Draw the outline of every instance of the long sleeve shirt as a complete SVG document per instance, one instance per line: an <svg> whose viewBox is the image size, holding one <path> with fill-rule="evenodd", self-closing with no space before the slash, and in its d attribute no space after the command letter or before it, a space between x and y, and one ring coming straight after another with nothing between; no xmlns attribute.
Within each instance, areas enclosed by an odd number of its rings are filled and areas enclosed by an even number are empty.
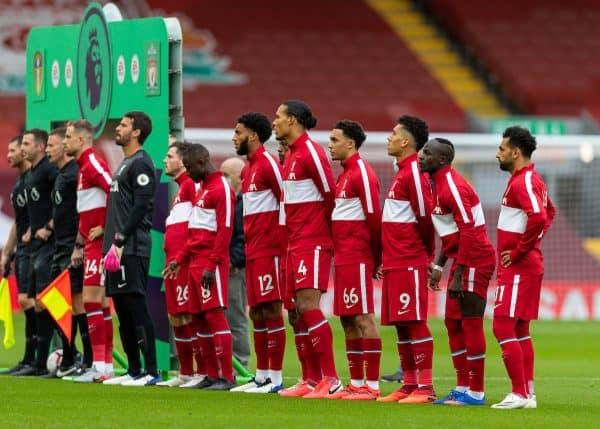
<svg viewBox="0 0 600 429"><path fill-rule="evenodd" d="M84 239L88 242L89 232L92 227L105 225L106 214L108 197L112 181L110 171L105 161L94 154L92 148L88 148L81 155L77 161L79 166L78 184L77 191L77 210L79 213L79 232ZM103 239L101 236L96 239L100 245Z"/></svg>
<svg viewBox="0 0 600 429"><path fill-rule="evenodd" d="M195 184L184 170L175 180L178 183L179 187L172 203L171 209L166 221L164 244L164 248L168 262L170 258L175 256L187 239L188 233L188 224L192 211L192 205L195 197L196 189Z"/></svg>

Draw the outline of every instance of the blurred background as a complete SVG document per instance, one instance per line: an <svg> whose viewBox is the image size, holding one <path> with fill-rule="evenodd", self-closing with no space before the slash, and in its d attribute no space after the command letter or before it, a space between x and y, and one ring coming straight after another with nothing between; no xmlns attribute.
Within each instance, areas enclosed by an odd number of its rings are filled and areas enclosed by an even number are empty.
<svg viewBox="0 0 600 429"><path fill-rule="evenodd" d="M449 137L457 146L456 167L472 181L484 205L490 237L494 240L500 199L509 176L499 170L494 156L503 130L514 123L527 127L538 137L539 146L533 157L559 213L544 243L547 271L540 316L547 318L600 319L600 165L597 158L600 153L600 0L506 0L495 2L472 0L307 0L289 3L278 0L129 0L115 2L125 19L152 16L177 16L183 28L185 138L207 144L217 161L232 155L231 131L239 114L252 110L273 116L277 106L290 97L303 99L311 106L319 124L312 135L320 144L327 144L328 132L339 118L361 121L369 136L362 152L379 174L383 197L393 175L392 160L386 155L386 137L400 114L418 115L427 121L433 136ZM88 1L66 0L0 0L0 140L6 142L23 129L25 114L25 51L28 32L33 27L79 23ZM13 217L8 198L16 176L3 155L0 161L0 248L3 244ZM117 163L108 150L105 156L113 166ZM275 152L273 141L267 147Z"/></svg>

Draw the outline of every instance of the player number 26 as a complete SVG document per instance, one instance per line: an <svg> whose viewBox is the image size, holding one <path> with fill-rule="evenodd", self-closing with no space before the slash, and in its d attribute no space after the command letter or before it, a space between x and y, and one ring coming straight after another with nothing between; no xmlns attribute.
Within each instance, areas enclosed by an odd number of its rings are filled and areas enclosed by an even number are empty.
<svg viewBox="0 0 600 429"><path fill-rule="evenodd" d="M177 301L180 306L188 301L188 285L182 286L177 285L176 289L177 297Z"/></svg>

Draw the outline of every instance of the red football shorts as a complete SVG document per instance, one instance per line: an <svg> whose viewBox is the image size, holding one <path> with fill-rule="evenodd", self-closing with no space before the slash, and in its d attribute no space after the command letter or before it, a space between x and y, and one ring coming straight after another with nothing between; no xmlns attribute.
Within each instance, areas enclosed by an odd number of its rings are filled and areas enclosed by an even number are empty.
<svg viewBox="0 0 600 429"><path fill-rule="evenodd" d="M538 317L541 288L543 274L519 274L512 272L499 272L497 280L497 286L495 296L494 313L494 317L504 317L517 318L525 320L536 320Z"/></svg>
<svg viewBox="0 0 600 429"><path fill-rule="evenodd" d="M332 258L332 249L324 249L320 246L308 248L303 248L291 251L290 257L291 261L287 268L293 279L293 290L296 291L302 289L317 289L327 293L329 280Z"/></svg>
<svg viewBox="0 0 600 429"><path fill-rule="evenodd" d="M463 276L463 290L475 293L485 300L487 300L487 290L495 269L495 261L492 261L492 263L481 267L466 267ZM445 318L462 319L459 299L451 299L447 296L446 298L445 313ZM448 286L451 282L454 274L456 263L454 263L451 270L448 282Z"/></svg>
<svg viewBox="0 0 600 429"><path fill-rule="evenodd" d="M397 270L391 270L383 272L382 297L381 320L382 325L392 325L396 323L414 321L427 320L428 300L428 295L427 282L428 272L427 267L425 267Z"/></svg>
<svg viewBox="0 0 600 429"><path fill-rule="evenodd" d="M186 264L180 266L177 278L173 279L164 279L165 287L165 294L167 310L168 314L180 314L189 312L189 298L190 294L188 282L188 265Z"/></svg>
<svg viewBox="0 0 600 429"><path fill-rule="evenodd" d="M282 292L280 280L280 256L270 256L246 261L246 288L249 307L254 307L262 303L282 300Z"/></svg>
<svg viewBox="0 0 600 429"><path fill-rule="evenodd" d="M208 264L208 260L204 258L194 258L190 264L188 271L189 301L189 313L199 314L217 308L226 308L228 304L228 269L218 265L215 274L215 282L207 289L202 288L202 275L205 269Z"/></svg>
<svg viewBox="0 0 600 429"><path fill-rule="evenodd" d="M369 263L360 263L348 265L338 265L334 267L334 314L338 316L352 316L374 312L373 297L373 284L372 280L373 264Z"/></svg>
<svg viewBox="0 0 600 429"><path fill-rule="evenodd" d="M103 283L103 277L100 272L100 266L102 258L102 240L96 240L91 242L87 241L84 248L83 269L84 271L83 286L101 286Z"/></svg>

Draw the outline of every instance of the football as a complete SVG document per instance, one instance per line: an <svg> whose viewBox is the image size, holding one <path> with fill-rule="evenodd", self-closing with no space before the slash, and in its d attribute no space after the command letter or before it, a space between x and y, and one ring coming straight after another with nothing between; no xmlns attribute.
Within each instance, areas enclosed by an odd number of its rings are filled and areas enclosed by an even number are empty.
<svg viewBox="0 0 600 429"><path fill-rule="evenodd" d="M56 349L49 354L47 361L47 368L49 372L53 375L56 375L58 369L62 361L63 353L62 349Z"/></svg>

